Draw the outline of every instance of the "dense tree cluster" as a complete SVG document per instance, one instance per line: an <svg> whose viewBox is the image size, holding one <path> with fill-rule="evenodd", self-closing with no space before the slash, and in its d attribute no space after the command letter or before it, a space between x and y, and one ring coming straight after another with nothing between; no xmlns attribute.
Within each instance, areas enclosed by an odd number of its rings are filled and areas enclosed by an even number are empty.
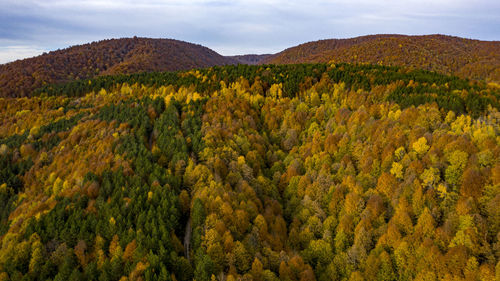
<svg viewBox="0 0 500 281"><path fill-rule="evenodd" d="M186 88L193 87L198 93L206 93L220 90L222 86L237 82L243 78L250 84L252 93L262 94L279 91L281 96L294 97L318 83L318 93L321 94L332 90L333 84L342 83L347 90L356 91L370 91L374 95L374 99L381 100L395 101L403 107L428 103L436 102L440 108L458 113L468 113L476 117L486 110L488 104L500 109L500 88L480 82L461 79L455 76L448 76L419 69L411 70L398 67L359 64L355 65L340 63L342 64L308 64L286 65L269 65L259 66L239 65L209 68L186 72L143 73L129 75L105 76L89 80L79 80L62 84L45 86L34 91L35 95L60 96L81 96L92 91L97 92L103 89L110 91L120 89L124 83L135 84L157 87L168 86L176 90L182 87Z"/></svg>
<svg viewBox="0 0 500 281"><path fill-rule="evenodd" d="M184 72L111 76L48 87L36 97L0 99L0 204L0 280L411 280L497 280L500 275L500 114L498 110L498 89L487 85L425 71L410 71L394 67L340 64L276 66L230 66Z"/></svg>

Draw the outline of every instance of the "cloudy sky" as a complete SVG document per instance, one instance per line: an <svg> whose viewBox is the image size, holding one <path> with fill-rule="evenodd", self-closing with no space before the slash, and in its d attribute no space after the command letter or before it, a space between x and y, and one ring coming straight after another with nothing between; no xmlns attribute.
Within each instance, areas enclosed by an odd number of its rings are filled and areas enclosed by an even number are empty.
<svg viewBox="0 0 500 281"><path fill-rule="evenodd" d="M224 55L252 53L273 53L300 43L327 38L346 38L369 34L393 33L408 34L433 34L437 33L484 40L500 40L500 1L496 0L311 0L304 1L282 0L106 0L0 0L0 63L7 62L78 44L112 38L134 37L172 38L205 45Z"/></svg>

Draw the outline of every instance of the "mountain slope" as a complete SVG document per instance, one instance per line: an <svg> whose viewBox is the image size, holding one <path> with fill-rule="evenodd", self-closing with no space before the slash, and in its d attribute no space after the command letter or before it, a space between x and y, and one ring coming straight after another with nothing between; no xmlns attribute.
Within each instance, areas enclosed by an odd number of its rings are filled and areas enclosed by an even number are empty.
<svg viewBox="0 0 500 281"><path fill-rule="evenodd" d="M302 44L285 50L266 59L262 63L266 64L273 63L281 64L315 62L327 62L332 61L339 62L379 64L403 66L436 71L447 74L452 74L467 78L482 79L489 81L500 81L500 41L481 41L441 35L412 36L398 35L370 35L347 39L337 39L323 40Z"/></svg>
<svg viewBox="0 0 500 281"><path fill-rule="evenodd" d="M138 72L165 71L185 70L195 68L232 64L237 63L233 59L225 57L206 47L172 39L160 39L138 38L129 38L105 40L77 46L55 51L36 57L17 61L0 66L0 96L28 96L32 90L47 84L65 82L77 79L83 79L101 75L120 74L126 74Z"/></svg>
<svg viewBox="0 0 500 281"><path fill-rule="evenodd" d="M352 65L339 63L259 66L234 65L181 72L106 76L70 83L65 89L27 98L0 99L0 272L0 280L177 280L181 281L244 280L494 280L500 257L500 116L500 89L478 82L426 71L374 65Z"/></svg>

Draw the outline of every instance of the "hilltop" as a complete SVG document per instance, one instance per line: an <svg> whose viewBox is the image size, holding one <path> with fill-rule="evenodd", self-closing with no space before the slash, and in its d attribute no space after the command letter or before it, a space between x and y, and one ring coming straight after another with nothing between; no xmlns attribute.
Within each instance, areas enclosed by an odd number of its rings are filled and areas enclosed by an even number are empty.
<svg viewBox="0 0 500 281"><path fill-rule="evenodd" d="M32 90L48 84L68 82L77 79L84 79L102 75L125 74L141 72L185 70L196 68L238 63L235 60L225 57L206 47L172 39L162 39L140 38L128 38L104 40L71 47L65 49L54 51L35 57L0 65L0 97L12 97L29 96Z"/></svg>
<svg viewBox="0 0 500 281"><path fill-rule="evenodd" d="M339 62L376 64L401 66L436 71L441 73L457 75L463 78L480 79L490 81L500 81L500 41L482 41L442 35L409 36L403 35L392 35L371 35L345 39L332 39L310 42L289 48L263 60L262 64L280 64L326 62L332 61Z"/></svg>

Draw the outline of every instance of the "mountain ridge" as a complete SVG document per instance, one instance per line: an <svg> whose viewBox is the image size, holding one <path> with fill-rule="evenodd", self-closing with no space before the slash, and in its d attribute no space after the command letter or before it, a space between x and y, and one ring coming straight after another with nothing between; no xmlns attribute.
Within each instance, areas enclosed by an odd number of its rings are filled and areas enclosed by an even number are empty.
<svg viewBox="0 0 500 281"><path fill-rule="evenodd" d="M61 49L37 56L0 65L0 97L13 97L30 96L34 90L49 84L58 84L80 79L87 79L103 75L126 74L145 72L175 71L233 64L286 64L332 62L391 65L435 71L445 74L489 82L500 82L500 41L484 41L437 34L423 35L376 34L343 39L326 39L304 43L284 50L275 54L223 56L205 46L173 39L159 39L136 37L130 38L108 39Z"/></svg>
<svg viewBox="0 0 500 281"><path fill-rule="evenodd" d="M226 57L234 59L240 63L243 64L255 65L260 63L272 56L274 54L245 54L247 55L242 55L226 56Z"/></svg>
<svg viewBox="0 0 500 281"><path fill-rule="evenodd" d="M438 34L424 35L376 34L343 39L326 39L304 43L284 50L265 59L262 64L282 64L297 63L338 62L379 64L401 66L435 71L446 74L451 74L466 78L491 81L500 81L500 41L485 41Z"/></svg>
<svg viewBox="0 0 500 281"><path fill-rule="evenodd" d="M235 60L225 57L210 49L200 45L173 39L157 39L134 37L131 38L108 39L81 45L77 45L43 54L39 56L0 65L0 96L27 96L33 90L47 84L62 83L77 79L85 79L103 75L126 74L141 72L168 71L186 70L194 68L207 67L218 65L237 64Z"/></svg>

